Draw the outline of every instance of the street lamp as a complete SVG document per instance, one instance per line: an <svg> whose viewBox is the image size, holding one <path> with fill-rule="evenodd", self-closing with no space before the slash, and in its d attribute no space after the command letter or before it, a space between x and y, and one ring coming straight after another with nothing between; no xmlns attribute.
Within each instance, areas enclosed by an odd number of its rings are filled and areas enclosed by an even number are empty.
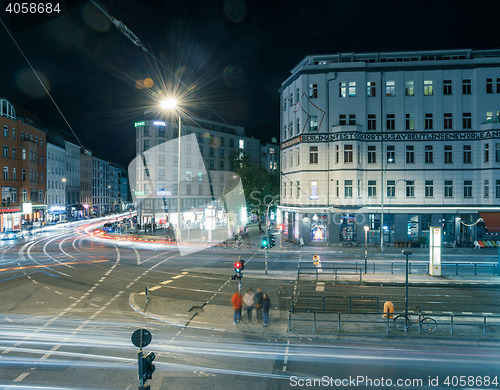
<svg viewBox="0 0 500 390"><path fill-rule="evenodd" d="M181 117L178 113L178 162L177 160L178 167L178 178L177 182L178 186L177 191L177 204L178 224L177 241L180 241L180 235L181 227L180 223L181 215L180 185L181 170L180 166L181 144ZM178 107L178 103L176 99L171 97L164 100L160 102L160 107L166 110L174 111Z"/></svg>
<svg viewBox="0 0 500 390"><path fill-rule="evenodd" d="M406 256L406 270L405 289L405 319L409 318L408 317L408 258L412 253L411 251L407 250L402 250L402 254ZM405 322L405 331L406 329L406 320Z"/></svg>
<svg viewBox="0 0 500 390"><path fill-rule="evenodd" d="M364 226L365 238L365 253L364 257L365 267L365 275L367 272L367 237L369 229L369 226L367 225Z"/></svg>
<svg viewBox="0 0 500 390"><path fill-rule="evenodd" d="M381 251L383 254L384 248L384 221L383 223L384 217L384 185L387 167L388 164L393 162L393 158L388 158L384 169L382 173L382 177L381 196L381 216L380 237L380 243Z"/></svg>

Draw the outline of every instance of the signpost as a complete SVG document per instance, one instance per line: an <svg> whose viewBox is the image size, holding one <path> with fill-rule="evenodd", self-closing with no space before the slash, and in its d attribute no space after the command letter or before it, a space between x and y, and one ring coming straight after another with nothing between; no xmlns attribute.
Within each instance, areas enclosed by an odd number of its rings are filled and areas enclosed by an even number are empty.
<svg viewBox="0 0 500 390"><path fill-rule="evenodd" d="M148 346L152 340L152 336L150 332L146 329L138 329L132 334L131 339L133 345L139 348L138 355L138 374L139 390L150 390L150 385L144 386L145 382L149 379L151 379L151 376L155 369L152 363L156 356L152 352L148 353L146 357L143 357L143 353L142 348Z"/></svg>

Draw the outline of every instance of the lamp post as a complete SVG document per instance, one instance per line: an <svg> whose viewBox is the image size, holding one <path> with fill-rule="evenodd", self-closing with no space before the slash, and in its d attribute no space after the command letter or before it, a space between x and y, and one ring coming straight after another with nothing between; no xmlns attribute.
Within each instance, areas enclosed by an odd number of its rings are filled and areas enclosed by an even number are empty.
<svg viewBox="0 0 500 390"><path fill-rule="evenodd" d="M408 314L408 264L409 266L408 259L410 254L411 256L412 252L408 250L402 250L402 255L403 253L406 257L406 270L405 289L405 318L407 318ZM405 323L406 325L406 320Z"/></svg>
<svg viewBox="0 0 500 390"><path fill-rule="evenodd" d="M178 184L177 193L177 205L178 223L176 239L180 242L181 222L181 211L180 188L180 181L181 171L180 164L181 158L180 160L181 150L181 117L182 116L178 115L178 162L177 160L178 168L178 175L177 186ZM160 106L164 109L173 111L177 108L178 104L177 100L174 98L167 98L160 103Z"/></svg>
<svg viewBox="0 0 500 390"><path fill-rule="evenodd" d="M367 225L364 226L365 238L365 252L364 256L365 270L365 275L367 272L367 237L369 229L369 226Z"/></svg>
<svg viewBox="0 0 500 390"><path fill-rule="evenodd" d="M381 196L381 216L380 237L380 241L381 251L383 254L384 248L384 221L384 185L387 167L388 164L393 162L393 158L388 158L382 173L382 177Z"/></svg>

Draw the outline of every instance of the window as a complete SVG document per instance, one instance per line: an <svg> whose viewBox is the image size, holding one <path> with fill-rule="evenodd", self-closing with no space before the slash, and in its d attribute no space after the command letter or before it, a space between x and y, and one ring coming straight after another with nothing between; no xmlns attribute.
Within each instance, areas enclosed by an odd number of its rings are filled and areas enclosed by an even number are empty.
<svg viewBox="0 0 500 390"><path fill-rule="evenodd" d="M297 150L297 154L296 163L297 166L300 165L300 150L299 148L295 149Z"/></svg>
<svg viewBox="0 0 500 390"><path fill-rule="evenodd" d="M311 116L310 119L310 130L311 132L316 131L317 133L318 129L318 123L317 116Z"/></svg>
<svg viewBox="0 0 500 390"><path fill-rule="evenodd" d="M296 129L298 135L300 132L300 120L298 117L296 120Z"/></svg>
<svg viewBox="0 0 500 390"><path fill-rule="evenodd" d="M198 175L198 182L202 182L203 180L203 172L200 172L199 170Z"/></svg>
<svg viewBox="0 0 500 390"><path fill-rule="evenodd" d="M431 180L426 180L425 183L425 197L433 197L433 181Z"/></svg>
<svg viewBox="0 0 500 390"><path fill-rule="evenodd" d="M464 95L469 94L471 94L471 79L463 79L462 86L463 87L462 90Z"/></svg>
<svg viewBox="0 0 500 390"><path fill-rule="evenodd" d="M395 180L388 180L387 183L387 197L390 198L395 197L395 188L396 184Z"/></svg>
<svg viewBox="0 0 500 390"><path fill-rule="evenodd" d="M486 123L492 123L493 121L493 112L487 112L486 115Z"/></svg>
<svg viewBox="0 0 500 390"><path fill-rule="evenodd" d="M288 136L290 139L293 135L293 122L290 122L288 126Z"/></svg>
<svg viewBox="0 0 500 390"><path fill-rule="evenodd" d="M471 180L468 180L464 181L464 198L472 198L472 182Z"/></svg>
<svg viewBox="0 0 500 390"><path fill-rule="evenodd" d="M491 78L487 78L486 81L486 93L488 94L493 93L493 79Z"/></svg>
<svg viewBox="0 0 500 390"><path fill-rule="evenodd" d="M209 160L209 166L211 170L213 170L215 165L214 160Z"/></svg>
<svg viewBox="0 0 500 390"><path fill-rule="evenodd" d="M344 183L344 197L347 198L352 198L353 194L353 181L351 180L345 180Z"/></svg>
<svg viewBox="0 0 500 390"><path fill-rule="evenodd" d="M346 97L347 95L347 83L345 82L340 82L339 85L339 97Z"/></svg>
<svg viewBox="0 0 500 390"><path fill-rule="evenodd" d="M352 163L353 161L353 145L344 145L344 163Z"/></svg>
<svg viewBox="0 0 500 390"><path fill-rule="evenodd" d="M220 149L219 156L222 160L225 156L225 152L224 148L221 147Z"/></svg>
<svg viewBox="0 0 500 390"><path fill-rule="evenodd" d="M447 164L452 164L453 162L453 158L452 145L445 145L444 148L444 163Z"/></svg>
<svg viewBox="0 0 500 390"><path fill-rule="evenodd" d="M414 81L406 81L405 84L405 96L414 96Z"/></svg>
<svg viewBox="0 0 500 390"><path fill-rule="evenodd" d="M452 121L452 113L444 113L444 129L451 129L453 128Z"/></svg>
<svg viewBox="0 0 500 390"><path fill-rule="evenodd" d="M495 161L496 163L500 163L500 143L496 143L495 146Z"/></svg>
<svg viewBox="0 0 500 390"><path fill-rule="evenodd" d="M282 190L283 194L283 198L286 198L286 182L283 182L283 192Z"/></svg>
<svg viewBox="0 0 500 390"><path fill-rule="evenodd" d="M356 95L356 82L349 82L349 97L355 97Z"/></svg>
<svg viewBox="0 0 500 390"><path fill-rule="evenodd" d="M3 148L3 158L8 158L8 149L9 149L7 145L4 145Z"/></svg>
<svg viewBox="0 0 500 390"><path fill-rule="evenodd" d="M412 145L407 145L406 148L406 163L414 163L414 146Z"/></svg>
<svg viewBox="0 0 500 390"><path fill-rule="evenodd" d="M489 161L489 144L484 144L484 163L488 163Z"/></svg>
<svg viewBox="0 0 500 390"><path fill-rule="evenodd" d="M395 128L395 114L387 114L386 122L387 126L387 130L394 130Z"/></svg>
<svg viewBox="0 0 500 390"><path fill-rule="evenodd" d="M484 180L484 198L489 198L489 180Z"/></svg>
<svg viewBox="0 0 500 390"><path fill-rule="evenodd" d="M311 146L309 147L310 155L310 164L318 164L318 147L316 146Z"/></svg>
<svg viewBox="0 0 500 390"><path fill-rule="evenodd" d="M144 140L143 143L143 150L146 151L149 149L150 145L150 141L148 140Z"/></svg>
<svg viewBox="0 0 500 390"><path fill-rule="evenodd" d="M386 81L386 96L395 96L395 81Z"/></svg>
<svg viewBox="0 0 500 390"><path fill-rule="evenodd" d="M287 107L287 98L285 94L283 94L283 110L286 111Z"/></svg>
<svg viewBox="0 0 500 390"><path fill-rule="evenodd" d="M28 191L27 189L23 189L22 192L22 200L23 202L27 202L28 200Z"/></svg>
<svg viewBox="0 0 500 390"><path fill-rule="evenodd" d="M318 88L317 84L309 84L309 97L312 98L317 98L318 96Z"/></svg>
<svg viewBox="0 0 500 390"><path fill-rule="evenodd" d="M424 80L424 96L432 96L433 94L433 81L431 80Z"/></svg>
<svg viewBox="0 0 500 390"><path fill-rule="evenodd" d="M292 167L293 167L293 151L291 150L289 154L290 158L290 162L289 166Z"/></svg>
<svg viewBox="0 0 500 390"><path fill-rule="evenodd" d="M414 197L415 195L415 185L414 180L406 180L406 197Z"/></svg>
<svg viewBox="0 0 500 390"><path fill-rule="evenodd" d="M376 95L376 83L374 82L367 82L367 96L370 97L375 97Z"/></svg>
<svg viewBox="0 0 500 390"><path fill-rule="evenodd" d="M26 181L26 171L24 168L22 171L22 181Z"/></svg>
<svg viewBox="0 0 500 390"><path fill-rule="evenodd" d="M376 146L374 145L368 145L368 163L376 163Z"/></svg>
<svg viewBox="0 0 500 390"><path fill-rule="evenodd" d="M369 180L368 183L368 196L371 197L376 197L376 181L374 180Z"/></svg>
<svg viewBox="0 0 500 390"><path fill-rule="evenodd" d="M376 130L376 115L374 114L369 114L368 117L368 130Z"/></svg>
<svg viewBox="0 0 500 390"><path fill-rule="evenodd" d="M451 181L447 180L446 182L445 180L445 196L446 198L450 198L453 197L453 181Z"/></svg>
<svg viewBox="0 0 500 390"><path fill-rule="evenodd" d="M220 160L219 164L219 168L220 170L224 170L225 168L225 162L224 160Z"/></svg>
<svg viewBox="0 0 500 390"><path fill-rule="evenodd" d="M450 80L443 80L443 94L446 95L452 95L452 81Z"/></svg>
<svg viewBox="0 0 500 390"><path fill-rule="evenodd" d="M335 161L337 165L339 162L339 145L336 145L336 149L335 147L336 151L335 154L336 158Z"/></svg>
<svg viewBox="0 0 500 390"><path fill-rule="evenodd" d="M387 148L387 162L391 163L395 163L395 146L393 145L388 145Z"/></svg>
<svg viewBox="0 0 500 390"><path fill-rule="evenodd" d="M354 114L349 114L349 125L356 125L356 115Z"/></svg>
<svg viewBox="0 0 500 390"><path fill-rule="evenodd" d="M471 145L464 145L463 148L463 163L472 163L472 159L471 152L472 154L472 149Z"/></svg>
<svg viewBox="0 0 500 390"><path fill-rule="evenodd" d="M4 180L8 180L9 178L9 168L5 166L3 168L3 178Z"/></svg>
<svg viewBox="0 0 500 390"><path fill-rule="evenodd" d="M339 124L340 126L345 125L347 124L346 115L344 114L339 114Z"/></svg>
<svg viewBox="0 0 500 390"><path fill-rule="evenodd" d="M16 168L12 168L12 180L16 181L17 179L17 173Z"/></svg>
<svg viewBox="0 0 500 390"><path fill-rule="evenodd" d="M406 114L405 129L408 130L413 130L415 129L414 124L414 114Z"/></svg>
<svg viewBox="0 0 500 390"><path fill-rule="evenodd" d="M287 157L287 156L286 152L283 152L282 159L282 168L285 169L286 169Z"/></svg>
<svg viewBox="0 0 500 390"><path fill-rule="evenodd" d="M215 155L215 149L211 146L210 145L209 152L209 157L214 157Z"/></svg>
<svg viewBox="0 0 500 390"><path fill-rule="evenodd" d="M500 180L496 180L496 185L495 190L496 198L500 198Z"/></svg>
<svg viewBox="0 0 500 390"><path fill-rule="evenodd" d="M426 113L425 116L424 129L433 129L433 114L431 113Z"/></svg>
<svg viewBox="0 0 500 390"><path fill-rule="evenodd" d="M472 125L471 124L471 113L463 113L463 128L466 129L471 129Z"/></svg>
<svg viewBox="0 0 500 390"><path fill-rule="evenodd" d="M4 137L8 137L8 126L4 125L3 128L3 133Z"/></svg>
<svg viewBox="0 0 500 390"><path fill-rule="evenodd" d="M433 146L431 145L425 145L425 163L428 164L433 163Z"/></svg>

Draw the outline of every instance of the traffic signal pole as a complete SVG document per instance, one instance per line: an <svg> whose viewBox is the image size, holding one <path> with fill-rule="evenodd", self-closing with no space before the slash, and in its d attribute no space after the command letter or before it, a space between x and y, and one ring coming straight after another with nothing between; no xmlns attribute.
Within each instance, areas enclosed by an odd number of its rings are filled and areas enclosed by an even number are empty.
<svg viewBox="0 0 500 390"><path fill-rule="evenodd" d="M270 241L269 238L269 211L270 207L274 200L274 199L270 201L267 208L266 217L266 236L267 244L265 248L265 275L267 275L268 271L268 250Z"/></svg>

